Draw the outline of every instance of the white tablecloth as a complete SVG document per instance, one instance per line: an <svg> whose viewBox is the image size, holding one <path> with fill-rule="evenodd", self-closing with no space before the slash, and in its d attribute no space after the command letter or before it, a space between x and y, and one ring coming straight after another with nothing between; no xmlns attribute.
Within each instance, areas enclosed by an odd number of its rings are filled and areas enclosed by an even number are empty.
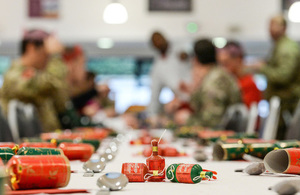
<svg viewBox="0 0 300 195"><path fill-rule="evenodd" d="M257 194L277 194L267 189L272 186L281 181L289 179L295 179L295 177L289 176L262 175L260 176L251 176L244 173L234 172L235 169L244 168L251 163L250 162L240 161L222 161L218 162L210 160L198 163L197 161L193 159L192 154L196 146L184 147L183 148L181 142L176 142L171 144L171 145L176 147L179 151L185 151L190 156L186 157L169 157L165 158L166 164L167 166L174 163L197 163L201 165L203 169L213 170L218 172L218 179L214 181L203 181L197 184L193 184L173 183L169 181L158 183L129 183L123 190L110 192L110 194L131 195L152 195L156 194L169 195L173 194L176 195L192 195L209 194L216 195L220 194L241 195L250 194L248 195ZM126 142L125 142L120 145L119 150L114 160L108 163L104 171L96 174L92 177L83 177L84 171L82 168L83 163L78 161L71 161L71 170L77 171L76 173L72 173L70 181L66 189L88 189L91 194L96 194L98 189L99 189L96 184L97 179L103 174L110 172L121 172L122 164L126 162L146 163L146 158L137 154L142 151L144 146L133 146Z"/></svg>

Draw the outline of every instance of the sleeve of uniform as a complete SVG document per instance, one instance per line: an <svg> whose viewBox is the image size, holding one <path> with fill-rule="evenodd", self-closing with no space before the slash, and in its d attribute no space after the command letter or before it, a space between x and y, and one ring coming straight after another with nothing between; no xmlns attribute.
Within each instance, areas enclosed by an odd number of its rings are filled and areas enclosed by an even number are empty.
<svg viewBox="0 0 300 195"><path fill-rule="evenodd" d="M229 104L240 102L240 95L239 90L236 84L228 78L224 77L220 77L216 80L212 80L210 83L206 83L198 97L196 96L193 97L192 102L196 102L193 104L194 109L199 109L196 115L193 116L188 122L188 124L199 125L213 128L218 126L225 112L226 108ZM197 102L201 102L201 105L197 106Z"/></svg>
<svg viewBox="0 0 300 195"><path fill-rule="evenodd" d="M65 104L69 99L67 88L66 80L67 74L67 68L59 56L55 56L53 57L52 57L47 67L46 72L51 76L49 77L54 77L50 80L54 80L56 81L55 86L54 86L57 92L58 93L52 93L51 95L53 102L55 108L58 113L65 111Z"/></svg>
<svg viewBox="0 0 300 195"><path fill-rule="evenodd" d="M226 88L222 88L222 86L220 85L214 85L204 91L203 92L202 98L204 103L199 115L199 122L204 126L212 127L216 127L221 120L221 119L226 108L226 99L227 97L226 92Z"/></svg>
<svg viewBox="0 0 300 195"><path fill-rule="evenodd" d="M19 81L15 83L14 90L10 91L15 94L16 97L26 98L30 98L30 99L39 97L40 96L51 96L52 94L56 94L57 90L57 88L60 84L59 80L47 71L40 71L33 68L28 67L21 69L18 71L14 71L13 75L9 75L18 79L12 79Z"/></svg>
<svg viewBox="0 0 300 195"><path fill-rule="evenodd" d="M289 45L280 48L275 57L275 60L277 60L277 67L274 67L266 66L260 71L264 74L265 74L268 80L269 81L275 84L283 84L283 85L288 83L293 79L293 75L298 71L297 69L299 65L299 52L298 48L293 45Z"/></svg>
<svg viewBox="0 0 300 195"><path fill-rule="evenodd" d="M58 56L53 56L50 60L47 66L47 67L46 71L56 77L61 80L65 80L67 76L67 68L65 64L63 62L60 56L56 55Z"/></svg>

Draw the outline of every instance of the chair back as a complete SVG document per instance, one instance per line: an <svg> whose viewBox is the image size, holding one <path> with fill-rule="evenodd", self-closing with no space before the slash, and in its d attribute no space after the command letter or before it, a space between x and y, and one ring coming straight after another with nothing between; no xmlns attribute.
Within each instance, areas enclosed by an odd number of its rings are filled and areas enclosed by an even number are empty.
<svg viewBox="0 0 300 195"><path fill-rule="evenodd" d="M39 120L37 111L34 105L30 104L25 104L17 100L12 100L9 102L8 109L8 120L11 131L15 142L18 143L20 142L20 138L27 137L35 137L39 136L42 132L42 128Z"/></svg>
<svg viewBox="0 0 300 195"><path fill-rule="evenodd" d="M246 134L255 134L256 126L257 126L258 114L258 108L257 103L254 102L250 105L249 114L246 130Z"/></svg>
<svg viewBox="0 0 300 195"><path fill-rule="evenodd" d="M245 132L247 127L248 119L248 111L247 106L241 103L239 103L230 106L227 108L222 120L221 124L221 128L225 130L232 130L236 132Z"/></svg>
<svg viewBox="0 0 300 195"><path fill-rule="evenodd" d="M14 141L11 130L8 124L7 120L2 111L2 109L0 106L0 142L12 142Z"/></svg>
<svg viewBox="0 0 300 195"><path fill-rule="evenodd" d="M291 121L289 122L289 126L288 126L286 135L285 139L289 140L290 139L295 139L300 140L300 128L299 130L300 124L300 101L299 101L292 117Z"/></svg>
<svg viewBox="0 0 300 195"><path fill-rule="evenodd" d="M266 120L263 130L262 135L262 139L268 140L272 140L276 139L276 138L278 127L280 112L280 99L278 96L274 96L270 99L269 106L269 114Z"/></svg>

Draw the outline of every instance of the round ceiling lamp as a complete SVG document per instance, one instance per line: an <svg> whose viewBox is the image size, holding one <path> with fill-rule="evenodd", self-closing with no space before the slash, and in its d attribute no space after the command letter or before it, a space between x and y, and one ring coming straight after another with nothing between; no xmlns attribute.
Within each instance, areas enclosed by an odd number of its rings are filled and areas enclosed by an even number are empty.
<svg viewBox="0 0 300 195"><path fill-rule="evenodd" d="M108 4L105 9L103 15L103 19L105 23L112 24L122 24L126 22L127 22L128 18L128 13L126 8L122 4L117 2L113 2L113 3Z"/></svg>
<svg viewBox="0 0 300 195"><path fill-rule="evenodd" d="M227 40L225 38L221 37L215 37L215 39L214 37L212 41L213 43L216 47L221 49L222 48L227 44Z"/></svg>
<svg viewBox="0 0 300 195"><path fill-rule="evenodd" d="M100 38L99 40L98 38L97 45L98 47L102 49L109 49L113 47L114 45L114 41L110 38Z"/></svg>
<svg viewBox="0 0 300 195"><path fill-rule="evenodd" d="M300 2L298 1L299 2L294 2L290 7L288 13L288 17L291 22L299 23L300 21Z"/></svg>

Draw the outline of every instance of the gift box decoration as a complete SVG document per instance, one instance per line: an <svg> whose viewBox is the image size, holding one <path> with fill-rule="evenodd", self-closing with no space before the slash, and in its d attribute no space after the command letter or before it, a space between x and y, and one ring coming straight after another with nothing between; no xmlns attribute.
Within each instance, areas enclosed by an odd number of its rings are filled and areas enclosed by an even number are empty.
<svg viewBox="0 0 300 195"><path fill-rule="evenodd" d="M24 137L26 138L22 138L22 142L27 142L25 143L30 142L44 142L44 140L38 137Z"/></svg>
<svg viewBox="0 0 300 195"><path fill-rule="evenodd" d="M215 142L220 139L222 140L226 140L229 137L235 137L233 136L237 134L233 131L229 131L225 130L221 131L208 130L198 131L198 136L199 138L208 142L210 141L211 142Z"/></svg>
<svg viewBox="0 0 300 195"><path fill-rule="evenodd" d="M30 147L45 148L56 148L56 144L48 142L25 142L21 144L20 145L19 147L21 148L24 147Z"/></svg>
<svg viewBox="0 0 300 195"><path fill-rule="evenodd" d="M146 179L145 176L148 172L148 167L143 163L123 163L122 166L122 173L126 175L130 183L131 182L145 182Z"/></svg>
<svg viewBox="0 0 300 195"><path fill-rule="evenodd" d="M53 148L37 148L27 147L23 147L18 150L17 155L62 155L64 154L62 150L61 149Z"/></svg>
<svg viewBox="0 0 300 195"><path fill-rule="evenodd" d="M0 150L0 157L2 160L5 165L12 157L13 157L15 153L14 152L11 148L7 147L1 147Z"/></svg>
<svg viewBox="0 0 300 195"><path fill-rule="evenodd" d="M69 183L70 175L70 166L69 161L64 155L60 155L46 156L48 155L40 156L22 156L16 155L10 159L6 167L6 171L9 177L9 184L13 190L39 189L44 188L56 188L65 187Z"/></svg>
<svg viewBox="0 0 300 195"><path fill-rule="evenodd" d="M275 143L273 142L267 141L262 139L250 138L244 138L240 139L236 138L231 138L221 141L224 143L242 143L246 145L246 146L250 144L261 143Z"/></svg>
<svg viewBox="0 0 300 195"><path fill-rule="evenodd" d="M98 151L97 150L99 147L101 142L99 140L95 139L51 139L50 141L51 143L55 143L57 146L61 143L65 142L72 143L84 143L92 145L94 147L94 151Z"/></svg>
<svg viewBox="0 0 300 195"><path fill-rule="evenodd" d="M69 160L78 160L85 161L89 160L92 155L94 152L94 148L93 146L89 144L79 143L72 143L62 142L58 147L63 150L64 155L68 157Z"/></svg>
<svg viewBox="0 0 300 195"><path fill-rule="evenodd" d="M281 173L296 174L300 174L300 149L298 148L289 148L287 149L281 149L275 150L267 154L264 159L264 164L267 170L274 173Z"/></svg>
<svg viewBox="0 0 300 195"><path fill-rule="evenodd" d="M94 151L97 151L101 143L99 140L95 139L84 139L80 141L82 142L81 143L89 144L93 146L94 147Z"/></svg>
<svg viewBox="0 0 300 195"><path fill-rule="evenodd" d="M276 142L274 146L277 148L281 149L292 148L299 148L300 146L300 142L296 140L288 140L286 141L280 141Z"/></svg>
<svg viewBox="0 0 300 195"><path fill-rule="evenodd" d="M12 142L0 142L0 147L5 147L14 148L16 144Z"/></svg>
<svg viewBox="0 0 300 195"><path fill-rule="evenodd" d="M245 150L246 153L252 156L253 156L263 159L269 152L274 150L274 148L275 148L273 143L255 143L251 144L248 144Z"/></svg>
<svg viewBox="0 0 300 195"><path fill-rule="evenodd" d="M216 160L237 160L242 159L243 155L245 152L245 145L240 143L228 143L230 144L222 143L218 143L214 145L213 150L213 159Z"/></svg>
<svg viewBox="0 0 300 195"><path fill-rule="evenodd" d="M176 148L167 146L168 147L164 147L163 150L163 154L162 155L166 157L175 157L179 155L179 153L177 149Z"/></svg>
<svg viewBox="0 0 300 195"><path fill-rule="evenodd" d="M177 167L181 164L173 164L169 165L166 171L166 175L169 180L173 182L178 182L177 178L176 177L176 173Z"/></svg>
<svg viewBox="0 0 300 195"><path fill-rule="evenodd" d="M159 147L158 150L158 155L166 157L174 157L186 155L185 153L180 153L176 148L168 146L164 146L166 147ZM144 148L144 149L142 153L144 157L148 157L151 156L152 152L152 148L151 147L148 147Z"/></svg>
<svg viewBox="0 0 300 195"><path fill-rule="evenodd" d="M176 178L179 183L199 183L204 178L212 178L212 172L207 172L203 171L201 166L198 164L179 164L177 168L176 169L175 174Z"/></svg>

